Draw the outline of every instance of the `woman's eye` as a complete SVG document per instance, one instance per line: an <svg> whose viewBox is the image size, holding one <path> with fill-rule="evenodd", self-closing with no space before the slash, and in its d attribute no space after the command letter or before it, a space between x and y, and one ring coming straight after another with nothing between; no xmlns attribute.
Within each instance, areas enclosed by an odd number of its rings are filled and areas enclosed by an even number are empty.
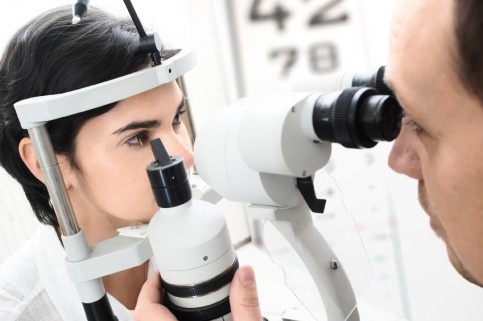
<svg viewBox="0 0 483 321"><path fill-rule="evenodd" d="M141 147L146 143L147 139L147 132L143 131L129 138L125 143L130 147Z"/></svg>
<svg viewBox="0 0 483 321"><path fill-rule="evenodd" d="M178 125L182 123L182 119L181 117L186 111L186 110L183 106L183 108L179 110L173 119L172 124L174 125Z"/></svg>

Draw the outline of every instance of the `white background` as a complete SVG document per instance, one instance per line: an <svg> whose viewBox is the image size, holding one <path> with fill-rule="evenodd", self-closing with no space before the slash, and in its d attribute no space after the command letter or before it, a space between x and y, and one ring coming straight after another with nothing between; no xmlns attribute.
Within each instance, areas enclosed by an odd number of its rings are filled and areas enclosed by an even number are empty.
<svg viewBox="0 0 483 321"><path fill-rule="evenodd" d="M429 227L428 220L416 201L416 183L387 170L386 159L390 144L382 144L371 151L349 151L336 147L331 162L330 172L337 180L343 193L346 206L353 214L358 223L374 268L374 288L369 292L367 300L380 308L415 321L437 320L442 321L478 321L483 319L483 290L467 283L453 269L448 261L443 243L434 236ZM134 5L146 27L156 29L164 39L175 46L191 44L197 47L200 63L196 69L187 78L197 126L215 112L235 99L240 91L236 71L250 68L249 64L234 65L232 60L231 37L225 1L193 0L167 0L159 1L137 0ZM350 10L357 13L357 35L363 38L362 45L358 38L354 42L357 50L364 48L363 70L385 64L388 44L389 22L394 1L359 0L350 2ZM22 191L1 171L0 176L0 262L6 259L34 230L35 223L22 195ZM51 7L69 2L52 0L38 1L17 0L13 2L4 1L0 13L0 50L15 30L37 14ZM114 13L126 14L122 0L100 0L91 2ZM248 32L248 22L239 21L239 33ZM337 40L346 45L355 34L351 33ZM293 44L302 46L306 41L302 30L298 30L300 41ZM259 39L268 46L273 38ZM250 49L262 51L260 47ZM256 62L250 60L251 64L257 66Z"/></svg>

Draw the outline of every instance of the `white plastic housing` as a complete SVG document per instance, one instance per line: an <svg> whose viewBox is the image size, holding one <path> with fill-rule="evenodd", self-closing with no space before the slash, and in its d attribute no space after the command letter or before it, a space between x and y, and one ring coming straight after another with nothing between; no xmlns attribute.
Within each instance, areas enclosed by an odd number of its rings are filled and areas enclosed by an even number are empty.
<svg viewBox="0 0 483 321"><path fill-rule="evenodd" d="M236 258L224 216L213 204L204 201L192 200L182 205L171 208L164 208L159 210L151 221L148 228L148 235L156 262L163 280L170 284L183 285L190 285L202 283L217 276L232 266Z"/></svg>
<svg viewBox="0 0 483 321"><path fill-rule="evenodd" d="M194 67L196 63L196 56L194 50L184 49L172 57L164 61L162 65L146 69L104 82L69 92L53 95L34 97L20 101L14 104L15 109L21 124L22 128L27 129L39 126L49 121L68 116L89 110L122 100L149 90L161 85L173 81Z"/></svg>
<svg viewBox="0 0 483 321"><path fill-rule="evenodd" d="M312 116L315 100L321 94L297 93L284 93L265 96L257 99L243 100L227 108L199 131L195 145L195 160L199 175L223 197L230 200L255 204L282 207L296 206L300 200L295 181L296 177L304 177L311 176L328 162L331 152L331 145L318 140L313 129Z"/></svg>
<svg viewBox="0 0 483 321"><path fill-rule="evenodd" d="M348 88L352 87L353 80L356 73L344 73L339 75L323 76L305 76L297 81L293 86L293 91L321 91L329 93L339 91Z"/></svg>

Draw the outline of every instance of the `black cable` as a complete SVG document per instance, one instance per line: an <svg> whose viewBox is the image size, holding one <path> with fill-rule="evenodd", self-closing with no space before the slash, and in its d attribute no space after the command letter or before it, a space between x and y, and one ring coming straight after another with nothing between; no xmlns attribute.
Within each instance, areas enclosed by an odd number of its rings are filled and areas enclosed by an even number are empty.
<svg viewBox="0 0 483 321"><path fill-rule="evenodd" d="M142 38L146 37L147 35L144 29L130 0L124 0L124 2L129 13L140 36Z"/></svg>

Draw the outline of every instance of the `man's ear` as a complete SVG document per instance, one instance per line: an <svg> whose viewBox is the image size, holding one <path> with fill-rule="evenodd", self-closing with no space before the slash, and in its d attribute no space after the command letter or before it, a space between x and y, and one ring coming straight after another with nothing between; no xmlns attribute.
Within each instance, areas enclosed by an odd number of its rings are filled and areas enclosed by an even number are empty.
<svg viewBox="0 0 483 321"><path fill-rule="evenodd" d="M30 137L23 137L19 144L19 153L22 160L27 167L36 178L42 182L44 182L44 177L37 158L32 141L31 141Z"/></svg>

